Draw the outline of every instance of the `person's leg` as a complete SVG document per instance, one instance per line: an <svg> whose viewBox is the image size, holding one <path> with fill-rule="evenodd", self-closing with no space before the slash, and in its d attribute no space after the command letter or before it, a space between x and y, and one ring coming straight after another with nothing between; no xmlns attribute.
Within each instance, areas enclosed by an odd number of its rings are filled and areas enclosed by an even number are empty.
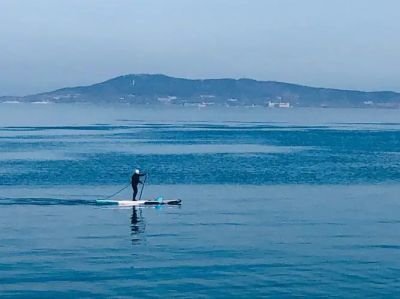
<svg viewBox="0 0 400 299"><path fill-rule="evenodd" d="M133 186L133 196L132 200L135 201L136 200L136 196L138 192L138 190L137 186Z"/></svg>

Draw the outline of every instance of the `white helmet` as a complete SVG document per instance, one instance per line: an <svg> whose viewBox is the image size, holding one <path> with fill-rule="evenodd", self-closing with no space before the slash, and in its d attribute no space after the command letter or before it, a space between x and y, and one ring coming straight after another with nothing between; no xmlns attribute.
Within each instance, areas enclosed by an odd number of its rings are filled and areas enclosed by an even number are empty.
<svg viewBox="0 0 400 299"><path fill-rule="evenodd" d="M140 173L139 169L135 169L134 173L135 171L135 174L139 174Z"/></svg>

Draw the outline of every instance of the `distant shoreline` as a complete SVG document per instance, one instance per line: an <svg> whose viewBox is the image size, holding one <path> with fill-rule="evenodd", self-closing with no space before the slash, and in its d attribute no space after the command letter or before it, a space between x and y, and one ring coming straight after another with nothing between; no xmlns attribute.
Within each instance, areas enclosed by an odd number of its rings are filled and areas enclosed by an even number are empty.
<svg viewBox="0 0 400 299"><path fill-rule="evenodd" d="M313 110L318 109L325 110L346 109L355 110L353 109L362 110L395 110L400 109L400 107L373 107L369 106L365 107L317 107L319 106L311 107L304 107L298 106L286 108L278 108L280 107L273 108L266 106L257 105L255 106L224 106L220 105L208 106L199 106L193 105L189 106L179 105L168 105L146 104L127 103L109 102L103 102L97 103L86 101L88 102L39 102L17 101L0 101L0 107L9 106L24 106L28 105L33 107L58 106L66 105L81 106L88 106L119 107L125 106L134 108L163 109L186 109L209 110L222 110L226 109L231 110L231 109L236 110L240 109L243 110L271 110L285 111L290 110Z"/></svg>

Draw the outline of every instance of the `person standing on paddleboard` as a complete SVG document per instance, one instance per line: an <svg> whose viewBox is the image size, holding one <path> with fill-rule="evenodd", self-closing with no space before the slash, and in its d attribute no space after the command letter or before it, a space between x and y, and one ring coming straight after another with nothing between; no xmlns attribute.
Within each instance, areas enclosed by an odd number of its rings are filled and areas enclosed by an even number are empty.
<svg viewBox="0 0 400 299"><path fill-rule="evenodd" d="M131 183L133 191L133 195L132 200L135 202L138 191L138 183L143 184L142 180L141 182L139 177L146 176L146 173L140 173L139 169L135 169L133 176L132 174Z"/></svg>

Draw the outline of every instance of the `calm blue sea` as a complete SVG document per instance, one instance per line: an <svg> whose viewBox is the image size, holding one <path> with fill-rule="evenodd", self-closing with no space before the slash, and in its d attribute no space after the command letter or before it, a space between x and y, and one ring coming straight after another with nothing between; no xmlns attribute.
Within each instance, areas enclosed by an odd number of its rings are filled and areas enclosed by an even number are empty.
<svg viewBox="0 0 400 299"><path fill-rule="evenodd" d="M153 108L125 106L0 104L0 298L83 298L87 297L154 298L400 298L400 110L344 109L291 109L233 108L227 109ZM95 200L106 197L127 185L136 166L150 173L142 196L147 200L159 196L182 199L182 207L163 207L125 208L96 206ZM114 199L129 199L131 195L129 188L117 195Z"/></svg>

